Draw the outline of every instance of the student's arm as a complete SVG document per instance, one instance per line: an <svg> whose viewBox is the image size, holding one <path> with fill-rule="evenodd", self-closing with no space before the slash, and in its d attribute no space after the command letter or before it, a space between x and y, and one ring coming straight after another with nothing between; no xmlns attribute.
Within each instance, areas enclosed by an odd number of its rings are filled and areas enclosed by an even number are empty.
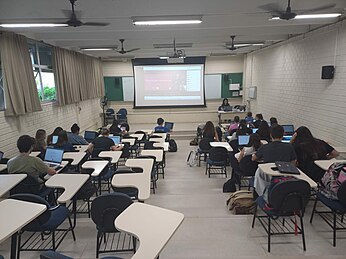
<svg viewBox="0 0 346 259"><path fill-rule="evenodd" d="M219 142L220 141L218 137L217 131L215 129L214 136L215 141Z"/></svg>
<svg viewBox="0 0 346 259"><path fill-rule="evenodd" d="M262 145L257 151L257 152L252 155L252 161L257 161L262 159L263 157L263 150L265 146L266 145Z"/></svg>
<svg viewBox="0 0 346 259"><path fill-rule="evenodd" d="M290 139L290 144L293 144L294 143L297 136L297 135L296 131L292 136L291 141Z"/></svg>
<svg viewBox="0 0 346 259"><path fill-rule="evenodd" d="M94 147L93 143L90 143L87 149L90 154L92 153Z"/></svg>
<svg viewBox="0 0 346 259"><path fill-rule="evenodd" d="M52 175L56 174L56 170L52 168L48 167L47 174Z"/></svg>
<svg viewBox="0 0 346 259"><path fill-rule="evenodd" d="M37 170L42 173L46 173L50 175L52 175L56 174L56 170L52 168L45 164L42 160L37 157L33 158L35 159L35 165L34 165L36 169Z"/></svg>
<svg viewBox="0 0 346 259"><path fill-rule="evenodd" d="M253 153L252 157L252 161L257 161L258 159L258 158L255 153L254 155Z"/></svg>
<svg viewBox="0 0 346 259"><path fill-rule="evenodd" d="M243 148L240 153L238 159L238 161L239 163L244 156L244 148Z"/></svg>
<svg viewBox="0 0 346 259"><path fill-rule="evenodd" d="M328 154L327 155L327 159L337 158L335 157L339 156L339 152L334 149Z"/></svg>
<svg viewBox="0 0 346 259"><path fill-rule="evenodd" d="M118 145L116 146L117 145L113 145L111 148L112 151L118 151L122 150L123 147Z"/></svg>

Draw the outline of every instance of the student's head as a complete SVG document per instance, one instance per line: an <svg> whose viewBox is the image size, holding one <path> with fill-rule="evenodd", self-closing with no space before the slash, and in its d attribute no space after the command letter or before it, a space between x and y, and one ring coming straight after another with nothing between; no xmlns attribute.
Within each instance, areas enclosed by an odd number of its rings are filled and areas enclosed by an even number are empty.
<svg viewBox="0 0 346 259"><path fill-rule="evenodd" d="M56 127L53 132L52 135L57 136L59 135L59 132L63 130L61 127Z"/></svg>
<svg viewBox="0 0 346 259"><path fill-rule="evenodd" d="M247 115L247 117L252 117L252 112L248 112Z"/></svg>
<svg viewBox="0 0 346 259"><path fill-rule="evenodd" d="M213 135L215 131L215 129L214 125L211 121L207 121L203 129L203 135L209 135L207 134Z"/></svg>
<svg viewBox="0 0 346 259"><path fill-rule="evenodd" d="M282 139L282 138L284 134L284 129L281 125L277 124L275 124L275 126L274 124L272 128L271 126L271 135L272 139Z"/></svg>
<svg viewBox="0 0 346 259"><path fill-rule="evenodd" d="M263 115L259 113L260 114L256 114L256 117L255 115L256 120L263 120Z"/></svg>
<svg viewBox="0 0 346 259"><path fill-rule="evenodd" d="M239 123L240 119L239 116L235 116L234 118L234 122L237 123Z"/></svg>
<svg viewBox="0 0 346 259"><path fill-rule="evenodd" d="M59 145L63 145L67 143L68 142L68 138L67 133L65 130L63 130L59 132L58 136L58 140L56 144L59 146Z"/></svg>
<svg viewBox="0 0 346 259"><path fill-rule="evenodd" d="M157 121L158 126L159 125L163 125L164 121L164 119L162 118L158 118Z"/></svg>
<svg viewBox="0 0 346 259"><path fill-rule="evenodd" d="M109 136L109 129L105 127L104 126L101 130L101 135L103 136L107 136L105 137Z"/></svg>
<svg viewBox="0 0 346 259"><path fill-rule="evenodd" d="M222 106L228 105L229 103L227 98L224 98L222 102Z"/></svg>
<svg viewBox="0 0 346 259"><path fill-rule="evenodd" d="M71 132L75 134L79 134L80 130L80 128L76 123L72 125L71 128Z"/></svg>
<svg viewBox="0 0 346 259"><path fill-rule="evenodd" d="M35 137L36 141L44 141L46 138L46 131L43 129L38 129L36 132Z"/></svg>
<svg viewBox="0 0 346 259"><path fill-rule="evenodd" d="M278 124L277 118L275 117L271 117L270 120L270 125Z"/></svg>
<svg viewBox="0 0 346 259"><path fill-rule="evenodd" d="M261 145L262 145L260 136L258 134L254 133L250 135L249 142L249 146L253 147L256 150L258 150Z"/></svg>
<svg viewBox="0 0 346 259"><path fill-rule="evenodd" d="M261 121L261 124L260 122L259 127L256 133L262 138L270 138L270 128L267 122L265 121Z"/></svg>
<svg viewBox="0 0 346 259"><path fill-rule="evenodd" d="M295 142L299 143L306 142L304 143L313 142L314 140L314 138L311 132L307 127L303 126L301 126L295 131L297 136L296 137Z"/></svg>
<svg viewBox="0 0 346 259"><path fill-rule="evenodd" d="M239 122L238 130L239 129L243 129L247 128L247 123L245 119L241 119Z"/></svg>
<svg viewBox="0 0 346 259"><path fill-rule="evenodd" d="M21 135L17 141L17 147L20 153L27 153L31 151L35 143L35 139L31 137L28 135Z"/></svg>

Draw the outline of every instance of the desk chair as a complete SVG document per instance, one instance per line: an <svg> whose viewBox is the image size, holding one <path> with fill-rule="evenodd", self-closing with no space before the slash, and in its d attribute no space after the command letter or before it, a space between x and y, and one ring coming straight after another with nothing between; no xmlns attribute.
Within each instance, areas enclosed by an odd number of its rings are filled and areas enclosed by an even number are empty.
<svg viewBox="0 0 346 259"><path fill-rule="evenodd" d="M200 166L200 164L202 157L206 162L210 149L212 148L210 144L210 143L212 140L208 138L202 138L199 143L199 146L197 151L198 155L198 166Z"/></svg>
<svg viewBox="0 0 346 259"><path fill-rule="evenodd" d="M69 257L54 251L46 251L40 254L40 259L74 259L70 257Z"/></svg>
<svg viewBox="0 0 346 259"><path fill-rule="evenodd" d="M211 174L225 174L225 175L227 179L227 171L226 167L228 163L228 153L226 148L222 147L212 147L209 152L209 157L207 158L206 169L205 174L208 174L209 179ZM216 170L220 170L220 172L214 171Z"/></svg>
<svg viewBox="0 0 346 259"><path fill-rule="evenodd" d="M119 123L119 124L126 123L127 123L127 110L124 108L122 108L118 110L117 115L117 119Z"/></svg>
<svg viewBox="0 0 346 259"><path fill-rule="evenodd" d="M127 195L133 200L138 200L138 189L134 187L116 187L112 186L113 191L119 193L123 193ZM136 173L140 173L142 172L141 168L140 170L135 169L137 168L130 169L132 168L120 168L116 170L112 178L117 174L123 174Z"/></svg>
<svg viewBox="0 0 346 259"><path fill-rule="evenodd" d="M239 187L240 190L241 188L242 187L247 187L249 191L250 190L251 184L253 181L254 176L258 167L258 162L254 161L252 161L252 155L248 155L248 156L243 157L239 163L239 170L234 171L237 176L236 179L238 183ZM246 186L242 183L247 182Z"/></svg>
<svg viewBox="0 0 346 259"><path fill-rule="evenodd" d="M138 139L139 146L141 146L143 144L144 146L144 144L147 139L147 134L143 131L136 131L135 134L143 134L143 135L142 139Z"/></svg>

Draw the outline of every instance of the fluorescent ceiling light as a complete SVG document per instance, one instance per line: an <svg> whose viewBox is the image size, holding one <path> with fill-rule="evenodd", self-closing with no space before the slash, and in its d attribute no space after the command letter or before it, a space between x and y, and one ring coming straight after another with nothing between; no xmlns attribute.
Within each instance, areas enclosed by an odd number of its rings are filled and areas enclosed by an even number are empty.
<svg viewBox="0 0 346 259"><path fill-rule="evenodd" d="M163 59L169 59L169 57L167 56L161 56L158 58Z"/></svg>
<svg viewBox="0 0 346 259"><path fill-rule="evenodd" d="M335 18L341 16L341 13L330 13L326 14L312 14L298 15L294 18L292 19L311 19L328 18ZM280 20L280 18L278 17L273 17L269 20Z"/></svg>
<svg viewBox="0 0 346 259"><path fill-rule="evenodd" d="M235 47L240 47L255 46L262 46L265 44L263 43L242 43L244 44L238 43L240 44L234 44Z"/></svg>
<svg viewBox="0 0 346 259"><path fill-rule="evenodd" d="M152 17L133 17L131 18L133 22L134 25L143 25L147 26L158 25L173 25L194 24L200 24L202 21L201 16L166 16L162 17L154 16Z"/></svg>
<svg viewBox="0 0 346 259"><path fill-rule="evenodd" d="M111 48L81 48L81 50L86 51L105 51L114 50Z"/></svg>
<svg viewBox="0 0 346 259"><path fill-rule="evenodd" d="M64 27L68 26L67 24L63 24L47 23L31 23L33 24L26 23L22 24L16 23L12 24L0 24L1 27L8 28L24 28L41 27Z"/></svg>

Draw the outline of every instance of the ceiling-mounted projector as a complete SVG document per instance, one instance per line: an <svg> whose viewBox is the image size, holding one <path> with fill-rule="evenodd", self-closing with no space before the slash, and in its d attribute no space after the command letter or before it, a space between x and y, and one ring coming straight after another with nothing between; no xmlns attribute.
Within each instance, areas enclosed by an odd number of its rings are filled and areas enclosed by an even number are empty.
<svg viewBox="0 0 346 259"><path fill-rule="evenodd" d="M167 61L167 63L184 63L184 58L168 58Z"/></svg>

